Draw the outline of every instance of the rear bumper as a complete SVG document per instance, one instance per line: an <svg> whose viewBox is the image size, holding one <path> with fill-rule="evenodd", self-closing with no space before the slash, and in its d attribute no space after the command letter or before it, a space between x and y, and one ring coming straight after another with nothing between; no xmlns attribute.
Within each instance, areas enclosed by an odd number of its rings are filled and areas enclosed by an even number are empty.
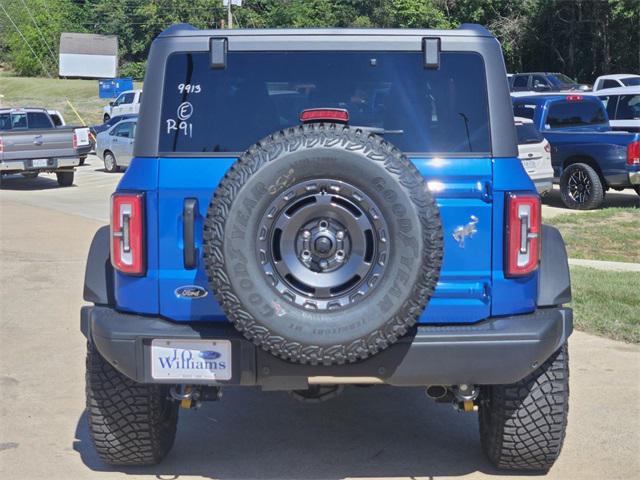
<svg viewBox="0 0 640 480"><path fill-rule="evenodd" d="M552 190L553 186L553 178L550 176L549 178L539 179L535 179L534 182L537 192L541 195L547 194Z"/></svg>
<svg viewBox="0 0 640 480"><path fill-rule="evenodd" d="M0 172L27 172L31 171L46 172L52 172L61 169L69 169L79 165L79 157L63 157L61 158L51 158L47 159L47 166L34 166L34 160L6 160L0 161Z"/></svg>
<svg viewBox="0 0 640 480"><path fill-rule="evenodd" d="M389 385L406 386L473 384L508 384L520 380L540 365L567 340L573 329L572 309L566 308L542 308L531 314L487 319L477 324L460 326L420 326L381 353L358 363L339 366L318 366L291 364L259 349L235 330L230 323L178 323L159 318L120 313L112 308L97 306L86 306L81 309L81 330L103 356L119 371L137 382L146 383L161 383L151 377L151 340L156 338L169 339L224 339L232 342L232 379L205 384L259 386L266 390L306 389L310 377L340 377L342 383L349 383L344 377L374 377Z"/></svg>

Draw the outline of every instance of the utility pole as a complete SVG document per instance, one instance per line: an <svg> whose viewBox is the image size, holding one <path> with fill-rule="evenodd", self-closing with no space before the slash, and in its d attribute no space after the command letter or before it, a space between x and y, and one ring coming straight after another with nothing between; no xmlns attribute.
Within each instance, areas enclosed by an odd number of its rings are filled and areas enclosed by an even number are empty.
<svg viewBox="0 0 640 480"><path fill-rule="evenodd" d="M231 8L232 2L231 0L227 0L228 6L227 17L228 15L227 23L228 21L228 28L231 29L233 28L233 23L232 10Z"/></svg>

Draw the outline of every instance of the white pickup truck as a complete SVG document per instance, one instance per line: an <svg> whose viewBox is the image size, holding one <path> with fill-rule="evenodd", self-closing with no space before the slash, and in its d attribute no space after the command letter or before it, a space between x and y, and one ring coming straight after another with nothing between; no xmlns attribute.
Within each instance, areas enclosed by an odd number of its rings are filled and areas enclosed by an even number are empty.
<svg viewBox="0 0 640 480"><path fill-rule="evenodd" d="M114 101L109 102L109 104L103 108L103 121L106 123L110 118L121 115L130 114L137 114L140 108L140 104L142 97L142 90L131 90L122 92Z"/></svg>
<svg viewBox="0 0 640 480"><path fill-rule="evenodd" d="M0 183L3 175L19 173L26 177L32 178L41 173L55 173L59 186L68 186L73 184L75 166L79 165L81 156L86 156L91 146L88 127L62 126L56 127L47 110L39 108L5 108L0 110Z"/></svg>

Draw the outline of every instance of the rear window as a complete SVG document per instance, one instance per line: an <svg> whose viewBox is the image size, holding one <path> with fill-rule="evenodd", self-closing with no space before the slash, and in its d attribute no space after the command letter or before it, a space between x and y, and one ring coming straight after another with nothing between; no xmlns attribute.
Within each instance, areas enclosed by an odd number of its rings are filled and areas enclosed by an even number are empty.
<svg viewBox="0 0 640 480"><path fill-rule="evenodd" d="M533 124L529 123L525 123L521 124L516 124L516 129L518 141L519 145L526 144L539 143L543 141L543 137L538 131Z"/></svg>
<svg viewBox="0 0 640 480"><path fill-rule="evenodd" d="M28 128L33 129L42 129L53 128L53 125L48 115L44 113L40 112L28 112L27 114Z"/></svg>
<svg viewBox="0 0 640 480"><path fill-rule="evenodd" d="M484 64L480 55L472 53L442 53L440 69L425 69L421 52L332 52L229 52L225 69L210 69L208 53L176 53L168 59L165 78L159 151L168 153L240 152L270 133L299 124L299 115L305 109L327 107L348 109L350 117L349 125L388 130L385 137L405 152L436 153L490 153L489 119Z"/></svg>
<svg viewBox="0 0 640 480"><path fill-rule="evenodd" d="M636 95L624 95L620 96L617 108L615 119L620 120L636 120L640 119L640 95L638 94Z"/></svg>
<svg viewBox="0 0 640 480"><path fill-rule="evenodd" d="M640 86L640 77L628 77L621 79L622 83L626 86Z"/></svg>
<svg viewBox="0 0 640 480"><path fill-rule="evenodd" d="M601 102L581 101L562 101L551 104L547 120L547 124L549 128L555 128L574 127L606 123L606 118L603 106Z"/></svg>
<svg viewBox="0 0 640 480"><path fill-rule="evenodd" d="M534 104L515 104L513 108L514 112L514 116L519 117L527 118L528 119L533 120L535 115L536 105Z"/></svg>

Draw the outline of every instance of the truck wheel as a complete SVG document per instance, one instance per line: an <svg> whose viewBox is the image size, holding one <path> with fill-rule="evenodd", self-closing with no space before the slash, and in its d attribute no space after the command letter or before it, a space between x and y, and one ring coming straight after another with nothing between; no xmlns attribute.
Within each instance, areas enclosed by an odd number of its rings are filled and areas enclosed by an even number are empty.
<svg viewBox="0 0 640 480"><path fill-rule="evenodd" d="M116 159L112 152L108 151L107 150L104 154L104 162L105 170L110 173L115 173L118 169L118 167Z"/></svg>
<svg viewBox="0 0 640 480"><path fill-rule="evenodd" d="M79 157L79 166L83 166L85 164L86 158L87 157Z"/></svg>
<svg viewBox="0 0 640 480"><path fill-rule="evenodd" d="M576 163L567 167L563 172L560 178L560 191L562 200L566 207L573 209L586 210L598 208L602 204L604 197L604 189L600 178L596 171L589 165L582 163Z"/></svg>
<svg viewBox="0 0 640 480"><path fill-rule="evenodd" d="M479 413L480 437L483 450L497 468L511 470L547 471L559 456L564 440L567 423L569 391L569 372L567 343L549 358L542 366L519 382L511 385L485 386L481 388Z"/></svg>
<svg viewBox="0 0 640 480"><path fill-rule="evenodd" d="M308 124L271 135L250 148L227 173L214 194L204 226L204 257L207 274L220 305L238 330L262 349L291 362L330 365L357 361L385 349L408 331L425 307L437 284L443 252L443 236L438 209L423 178L412 163L386 140L358 129L330 124Z"/></svg>
<svg viewBox="0 0 640 480"><path fill-rule="evenodd" d="M112 465L151 465L160 462L167 454L173 445L176 433L178 416L178 404L168 399L169 395L169 386L139 384L126 377L114 369L97 351L89 342L86 360L86 387L87 411L90 435L99 457L106 463Z"/></svg>
<svg viewBox="0 0 640 480"><path fill-rule="evenodd" d="M74 178L74 173L73 171L69 171L67 172L56 172L57 181L60 186L70 186L73 184Z"/></svg>

